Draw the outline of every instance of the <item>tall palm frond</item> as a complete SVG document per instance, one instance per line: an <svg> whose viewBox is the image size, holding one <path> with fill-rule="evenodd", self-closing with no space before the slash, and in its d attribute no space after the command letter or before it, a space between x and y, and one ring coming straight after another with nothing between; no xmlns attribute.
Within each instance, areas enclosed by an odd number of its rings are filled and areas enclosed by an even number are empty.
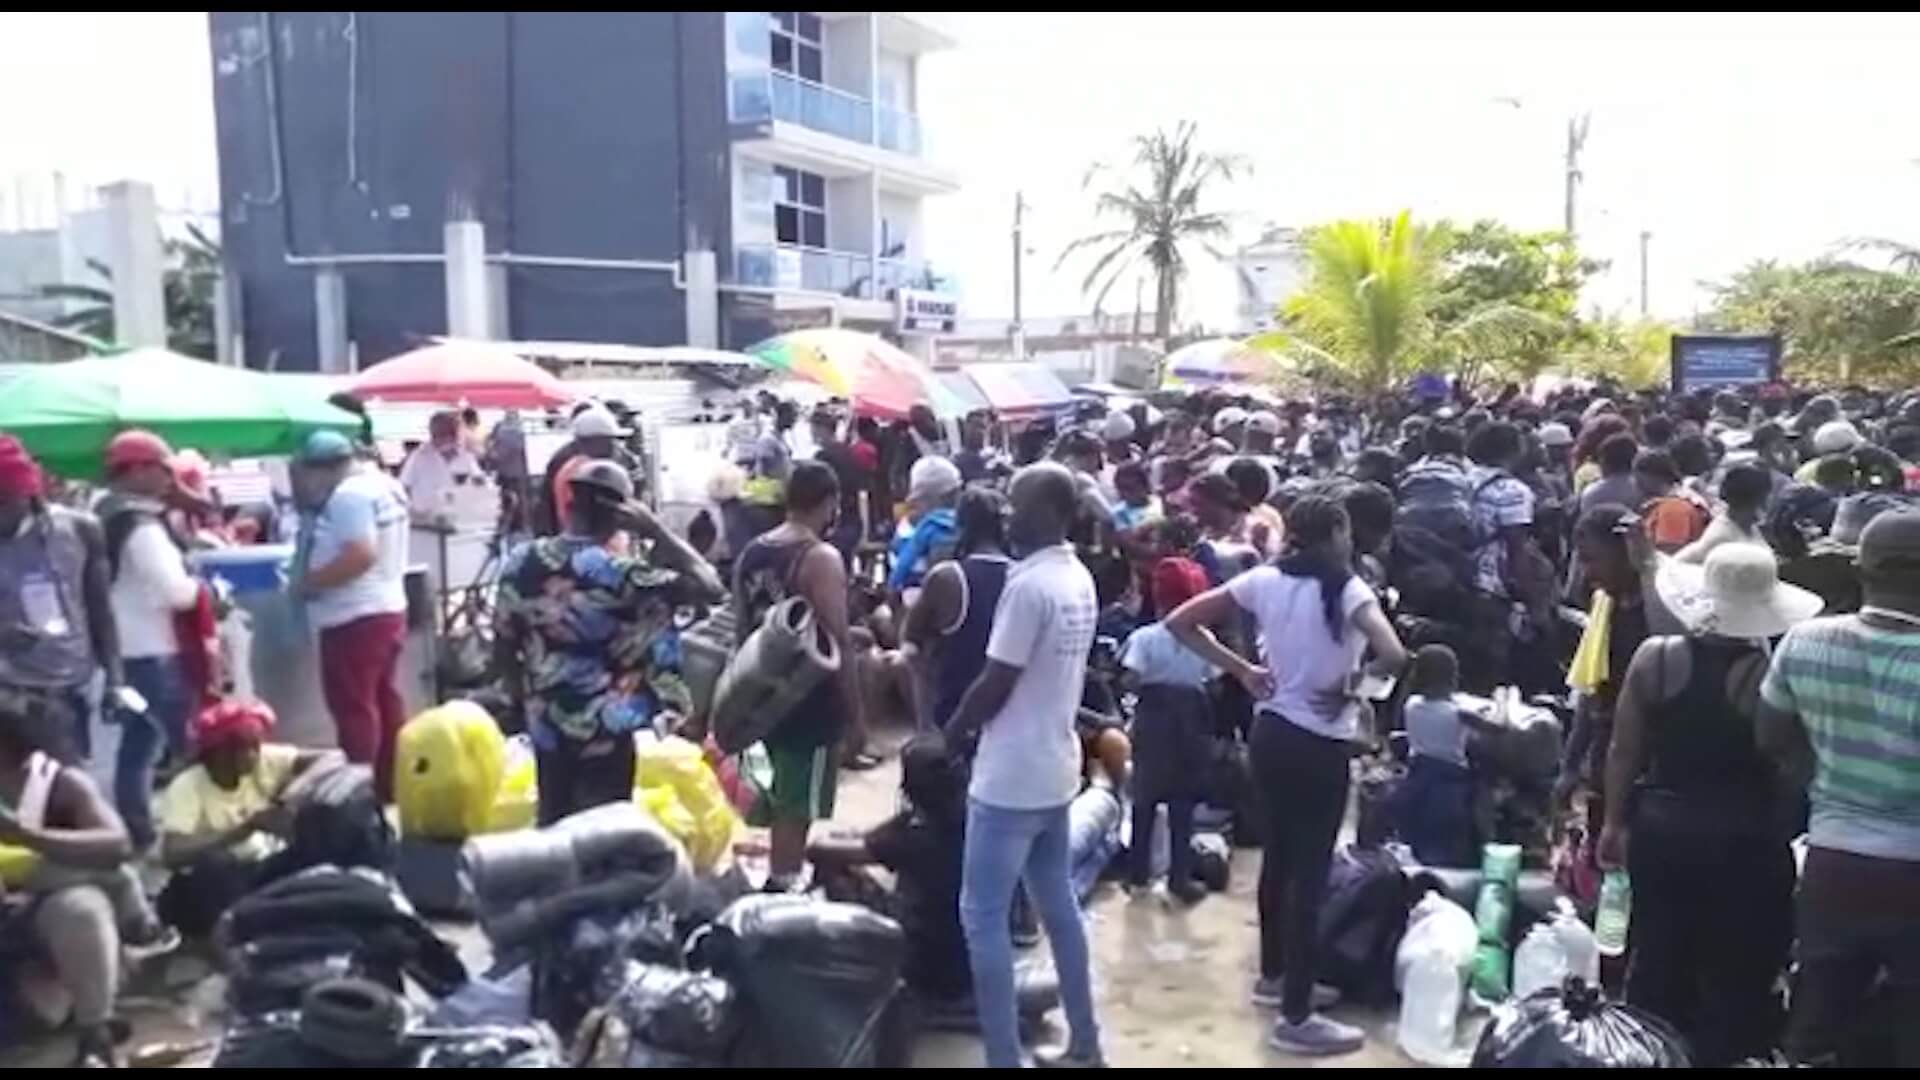
<svg viewBox="0 0 1920 1080"><path fill-rule="evenodd" d="M1843 242L1839 248L1844 251L1861 251L1878 253L1887 257L1891 265L1907 273L1920 273L1920 246L1889 238L1871 237L1856 237Z"/></svg>
<svg viewBox="0 0 1920 1080"><path fill-rule="evenodd" d="M1431 353L1434 338L1429 311L1438 265L1425 231L1405 211L1387 221L1342 220L1310 231L1307 241L1308 280L1282 311L1284 328L1256 338L1254 344L1283 352L1313 351L1327 358L1332 369L1357 388L1379 393L1416 370Z"/></svg>
<svg viewBox="0 0 1920 1080"><path fill-rule="evenodd" d="M1155 281L1155 336L1164 342L1175 324L1181 285L1189 264L1186 248L1195 247L1213 257L1222 257L1217 242L1228 236L1231 224L1225 215L1200 208L1211 186L1230 181L1248 169L1242 157L1199 150L1195 145L1196 126L1184 121L1171 130L1135 137L1133 158L1125 170L1099 163L1089 169L1083 185L1090 188L1103 178L1112 178L1113 186L1098 193L1094 202L1096 216L1122 223L1070 242L1055 263L1057 269L1078 253L1097 252L1081 287L1099 310L1114 285L1130 272L1146 271Z"/></svg>

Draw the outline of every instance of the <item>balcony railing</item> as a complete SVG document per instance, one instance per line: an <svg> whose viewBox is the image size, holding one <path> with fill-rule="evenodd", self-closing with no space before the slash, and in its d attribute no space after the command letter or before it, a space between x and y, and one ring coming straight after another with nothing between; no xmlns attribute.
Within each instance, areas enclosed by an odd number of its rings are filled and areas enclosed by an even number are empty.
<svg viewBox="0 0 1920 1080"><path fill-rule="evenodd" d="M915 114L883 106L877 110L878 132L878 145L885 149L916 158L922 154L922 145L920 123Z"/></svg>
<svg viewBox="0 0 1920 1080"><path fill-rule="evenodd" d="M927 288L934 280L924 264L874 257L859 253L810 248L793 245L743 245L735 249L732 281L737 284L784 290L828 293L855 299L886 300L896 288Z"/></svg>
<svg viewBox="0 0 1920 1080"><path fill-rule="evenodd" d="M911 156L919 156L923 150L920 123L915 114L883 106L877 110L867 98L775 71L755 71L733 74L729 81L729 115L734 123L750 123L774 120L793 123L824 133Z"/></svg>

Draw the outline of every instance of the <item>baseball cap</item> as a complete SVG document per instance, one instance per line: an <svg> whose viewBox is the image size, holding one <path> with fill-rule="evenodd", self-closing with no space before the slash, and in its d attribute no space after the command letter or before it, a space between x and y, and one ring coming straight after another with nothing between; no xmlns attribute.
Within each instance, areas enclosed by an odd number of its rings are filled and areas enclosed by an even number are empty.
<svg viewBox="0 0 1920 1080"><path fill-rule="evenodd" d="M611 412L603 406L593 405L579 412L572 420L571 431L575 438L615 437L619 434L617 422Z"/></svg>
<svg viewBox="0 0 1920 1080"><path fill-rule="evenodd" d="M107 443L104 453L104 462L107 473L112 474L130 468L152 465L168 466L173 456L172 448L156 434L142 430L129 430L116 435Z"/></svg>
<svg viewBox="0 0 1920 1080"><path fill-rule="evenodd" d="M1857 561L1862 573L1909 575L1920 570L1920 513L1901 511L1876 515L1861 531Z"/></svg>
<svg viewBox="0 0 1920 1080"><path fill-rule="evenodd" d="M622 502L631 500L634 495L634 487L632 479L625 469L614 462L605 460L591 460L575 469L568 478L569 486L596 488Z"/></svg>
<svg viewBox="0 0 1920 1080"><path fill-rule="evenodd" d="M316 431L309 435L301 445L295 456L296 463L313 465L338 463L349 460L354 456L354 444L345 436L335 431Z"/></svg>
<svg viewBox="0 0 1920 1080"><path fill-rule="evenodd" d="M1822 455L1848 452L1859 445L1862 439L1858 429L1848 420L1833 420L1821 425L1815 432L1813 438L1813 447L1815 452Z"/></svg>
<svg viewBox="0 0 1920 1080"><path fill-rule="evenodd" d="M1109 414L1103 421L1101 431L1103 440L1110 442L1117 442L1131 438L1135 432L1135 425L1131 417L1122 411Z"/></svg>
<svg viewBox="0 0 1920 1080"><path fill-rule="evenodd" d="M1263 409L1250 413L1246 419L1247 430L1273 436L1279 435L1281 429L1281 422L1279 416L1272 411Z"/></svg>
<svg viewBox="0 0 1920 1080"><path fill-rule="evenodd" d="M1213 432L1218 434L1233 426L1243 424L1247 421L1248 417L1247 411L1237 406L1227 406L1215 413L1213 420Z"/></svg>
<svg viewBox="0 0 1920 1080"><path fill-rule="evenodd" d="M1550 422L1541 426L1537 432L1537 439L1543 447L1562 447L1570 445L1573 441L1573 437L1569 428L1565 424L1557 422Z"/></svg>

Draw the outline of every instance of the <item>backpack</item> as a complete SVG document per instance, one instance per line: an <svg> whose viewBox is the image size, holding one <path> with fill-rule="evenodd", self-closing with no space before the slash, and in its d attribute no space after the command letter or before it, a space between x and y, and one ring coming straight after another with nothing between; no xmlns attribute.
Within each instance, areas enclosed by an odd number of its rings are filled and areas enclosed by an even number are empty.
<svg viewBox="0 0 1920 1080"><path fill-rule="evenodd" d="M1711 511L1698 497L1690 494L1675 493L1651 499L1642 506L1640 513L1645 522L1649 537L1660 550L1670 553L1702 537L1711 520Z"/></svg>
<svg viewBox="0 0 1920 1080"><path fill-rule="evenodd" d="M1472 551L1476 540L1473 510L1474 486L1466 470L1451 463L1429 459L1417 463L1404 474L1396 492L1395 525L1420 529L1465 551Z"/></svg>
<svg viewBox="0 0 1920 1080"><path fill-rule="evenodd" d="M1399 483L1388 574L1390 582L1401 592L1403 607L1418 614L1454 616L1463 611L1473 590L1476 573L1475 553L1482 540L1475 518L1474 503L1482 488L1510 474L1496 470L1477 482L1466 469L1446 462L1425 460L1412 467Z"/></svg>

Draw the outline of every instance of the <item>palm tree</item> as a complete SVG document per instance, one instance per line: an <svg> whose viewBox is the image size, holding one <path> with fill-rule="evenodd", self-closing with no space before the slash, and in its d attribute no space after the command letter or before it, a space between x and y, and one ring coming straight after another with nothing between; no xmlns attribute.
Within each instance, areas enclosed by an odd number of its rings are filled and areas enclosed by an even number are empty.
<svg viewBox="0 0 1920 1080"><path fill-rule="evenodd" d="M163 304L168 330L168 347L178 353L212 359L215 355L214 290L219 279L222 254L219 246L195 225L187 223L188 238L165 240L164 253L169 262L163 274ZM83 304L52 321L55 325L108 343L116 339L111 269L99 260L87 259L86 264L106 285L46 284L34 290L41 298L77 301Z"/></svg>
<svg viewBox="0 0 1920 1080"><path fill-rule="evenodd" d="M1170 132L1163 129L1134 139L1131 166L1124 170L1098 163L1087 172L1086 186L1105 176L1111 186L1099 193L1095 203L1097 217L1119 219L1119 225L1077 239L1063 250L1056 268L1081 251L1098 250L1082 285L1098 312L1116 281L1130 272L1144 269L1155 281L1155 335L1164 345L1174 328L1182 280L1189 266L1188 249L1195 246L1215 258L1226 258L1217 243L1229 234L1229 220L1223 213L1201 209L1210 185L1246 173L1248 166L1240 156L1208 152L1195 147L1196 127L1183 121Z"/></svg>
<svg viewBox="0 0 1920 1080"><path fill-rule="evenodd" d="M1305 286L1282 308L1283 328L1253 339L1255 345L1307 358L1367 392L1382 393L1418 368L1431 352L1434 336L1429 310L1437 278L1438 259L1428 242L1428 230L1414 224L1408 211L1386 221L1342 220L1309 231L1306 249L1308 272Z"/></svg>
<svg viewBox="0 0 1920 1080"><path fill-rule="evenodd" d="M1534 354L1541 339L1555 339L1567 329L1561 321L1519 305L1496 301L1484 303L1445 324L1434 316L1447 242L1446 233L1414 223L1408 211L1386 220L1339 220L1307 232L1307 283L1282 307L1280 329L1254 337L1251 344L1290 357L1370 395L1388 392L1412 374L1443 361L1469 383L1487 366L1535 375L1545 360Z"/></svg>

